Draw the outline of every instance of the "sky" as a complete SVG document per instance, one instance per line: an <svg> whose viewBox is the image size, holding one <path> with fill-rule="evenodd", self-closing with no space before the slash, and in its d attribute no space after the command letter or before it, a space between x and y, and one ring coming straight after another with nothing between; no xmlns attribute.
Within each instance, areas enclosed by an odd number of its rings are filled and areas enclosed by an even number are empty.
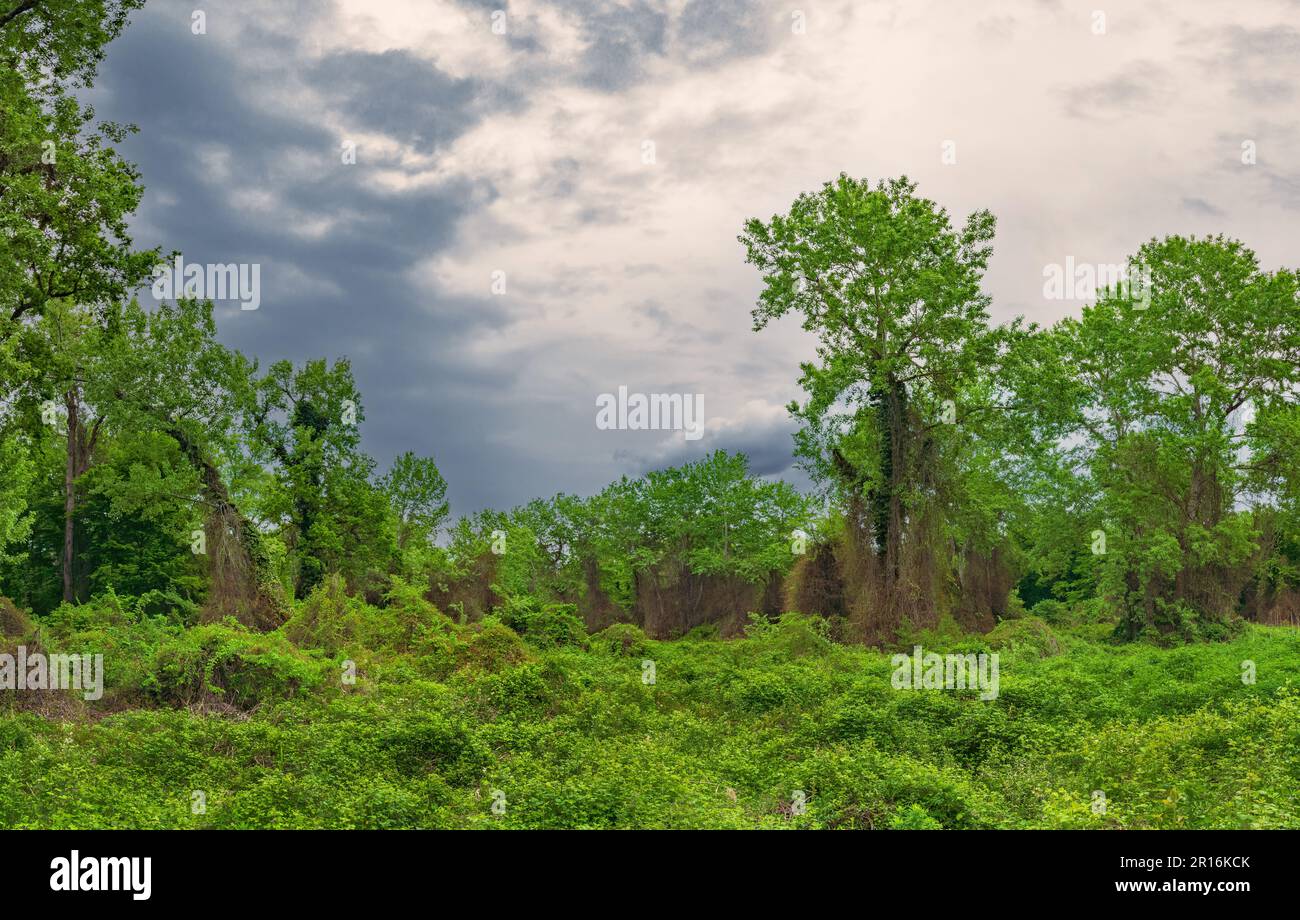
<svg viewBox="0 0 1300 920"><path fill-rule="evenodd" d="M180 251L186 263L259 265L260 304L252 311L229 299L216 304L220 340L262 361L349 358L363 396L362 444L383 469L404 450L437 458L455 513L512 506L561 491L589 495L615 479L727 449L746 452L756 473L798 482L786 403L798 397L799 362L813 359L814 341L789 317L756 332L750 315L762 282L737 239L746 218L769 218L841 172L873 180L906 174L957 223L984 207L998 218L995 252L985 279L993 319L1049 323L1082 307L1087 291L1048 292L1051 267L1122 265L1144 240L1169 234L1228 234L1255 249L1265 269L1296 264L1300 208L1300 1L929 0L834 2L823 0L557 0L150 0L109 50L90 100L99 116L140 128L120 149L139 167L146 193L132 226L136 244ZM704 435L598 428L597 400L623 386L633 393L677 393L703 397Z"/></svg>

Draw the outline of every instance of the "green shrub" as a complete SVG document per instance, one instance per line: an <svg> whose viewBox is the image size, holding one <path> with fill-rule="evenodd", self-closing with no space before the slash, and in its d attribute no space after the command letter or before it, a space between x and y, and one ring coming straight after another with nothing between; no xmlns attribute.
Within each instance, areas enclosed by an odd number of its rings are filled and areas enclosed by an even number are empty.
<svg viewBox="0 0 1300 920"><path fill-rule="evenodd" d="M290 617L280 628L280 632L294 644L303 647L320 649L332 656L344 650L364 627L367 606L363 600L348 595L344 581L340 575L331 573L306 598L296 604Z"/></svg>
<svg viewBox="0 0 1300 920"><path fill-rule="evenodd" d="M52 636L60 637L79 632L86 632L130 625L139 621L140 617L137 608L130 598L122 598L111 590L80 604L63 603L42 620L42 627Z"/></svg>
<svg viewBox="0 0 1300 920"><path fill-rule="evenodd" d="M644 658L649 648L649 640L641 628L629 623L615 623L592 636L590 642L592 650L608 655L638 659Z"/></svg>
<svg viewBox="0 0 1300 920"><path fill-rule="evenodd" d="M251 633L233 621L194 628L159 647L146 686L159 701L182 705L221 702L240 709L252 709L264 702L293 697L323 683L329 664L306 656L280 635Z"/></svg>
<svg viewBox="0 0 1300 920"><path fill-rule="evenodd" d="M463 641L456 652L460 667L491 673L517 665L529 659L531 655L517 633L497 620L489 619L464 627Z"/></svg>
<svg viewBox="0 0 1300 920"><path fill-rule="evenodd" d="M800 768L813 812L822 827L870 830L888 826L893 814L916 805L940 827L950 829L996 828L1005 824L1005 809L1000 808L995 797L980 787L960 771L948 766L938 766L907 755L884 753L867 744L848 750L832 749L816 752Z"/></svg>
<svg viewBox="0 0 1300 920"><path fill-rule="evenodd" d="M576 606L572 604L549 603L545 605L529 595L506 595L502 604L494 610L499 620L524 638L529 643L542 648L551 648L564 645L585 646L588 638L585 626L576 613Z"/></svg>
<svg viewBox="0 0 1300 920"><path fill-rule="evenodd" d="M434 771L449 780L462 784L476 781L491 759L490 752L465 723L437 713L416 713L393 722L380 733L379 747L392 758L397 770L404 775L412 776Z"/></svg>
<svg viewBox="0 0 1300 920"><path fill-rule="evenodd" d="M889 819L888 825L891 829L900 830L929 830L942 829L942 825L930 815L921 805L912 804L896 812Z"/></svg>
<svg viewBox="0 0 1300 920"><path fill-rule="evenodd" d="M494 617L460 628L442 618L412 585L396 583L380 608L329 591L345 641L333 660L319 648L300 649L281 631L261 635L229 622L188 629L116 595L61 608L41 624L43 643L105 654L106 681L118 694L109 706L0 712L0 827L572 828L1296 828L1299 821L1300 629L1251 625L1228 642L1161 646L1088 641L1082 631L1106 625L1065 622L1059 632L1035 616L1005 623L987 637L932 630L946 651L998 648L1003 653L999 697L985 702L972 692L898 692L892 688L889 651L835 644L819 618L756 619L745 639L653 642L630 624L616 624L582 644L522 637ZM338 669L343 651L358 658L363 681L341 686ZM207 813L191 813L191 791L206 792ZM656 664L656 681L646 682L640 662L648 656ZM318 614L308 640L331 633ZM491 811L498 792L507 800L503 815ZM1098 789L1108 798L1104 813L1093 806Z"/></svg>
<svg viewBox="0 0 1300 920"><path fill-rule="evenodd" d="M380 612L368 607L368 622L378 626L367 631L371 644L401 651L409 651L418 644L428 641L432 637L446 637L455 631L454 623L424 597L423 589L394 577L385 596L386 605Z"/></svg>
<svg viewBox="0 0 1300 920"><path fill-rule="evenodd" d="M46 617L39 630L42 643L50 649L65 654L103 655L104 697L95 704L96 708L113 710L125 705L139 705L147 699L145 688L156 652L160 644L183 635L183 627L171 616L145 614L140 604L110 591L80 605L62 604Z"/></svg>
<svg viewBox="0 0 1300 920"><path fill-rule="evenodd" d="M1030 616L1023 619L1004 621L984 637L989 648L1003 650L1025 650L1038 657L1048 657L1060 654L1062 650L1061 640L1048 624L1036 616Z"/></svg>
<svg viewBox="0 0 1300 920"><path fill-rule="evenodd" d="M552 698L551 690L544 677L542 668L536 664L524 664L520 666L485 676L476 683L475 690L483 702L486 718L495 718L505 715L515 718L538 718Z"/></svg>
<svg viewBox="0 0 1300 920"><path fill-rule="evenodd" d="M1033 607L1031 612L1033 616L1038 618L1049 624L1065 623L1069 622L1071 614L1069 606L1059 600L1048 598L1039 601Z"/></svg>
<svg viewBox="0 0 1300 920"><path fill-rule="evenodd" d="M797 658L807 656L822 656L830 651L832 644L828 636L828 624L824 617L793 612L787 612L774 622L756 614L751 614L745 634L768 651L778 653L783 657Z"/></svg>

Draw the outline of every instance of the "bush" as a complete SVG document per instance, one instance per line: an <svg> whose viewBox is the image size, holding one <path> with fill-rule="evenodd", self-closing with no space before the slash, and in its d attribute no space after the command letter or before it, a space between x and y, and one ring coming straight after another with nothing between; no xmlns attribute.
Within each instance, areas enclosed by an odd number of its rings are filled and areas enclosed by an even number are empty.
<svg viewBox="0 0 1300 920"><path fill-rule="evenodd" d="M558 646L586 646L588 638L584 622L576 615L576 605L555 603L543 604L529 595L506 595L503 604L496 608L495 613L501 622L515 631L531 644L544 648L552 648Z"/></svg>
<svg viewBox="0 0 1300 920"><path fill-rule="evenodd" d="M158 650L145 686L160 701L182 705L222 703L239 709L250 710L265 702L291 698L323 683L330 663L308 658L279 634L252 634L232 620L223 623L196 627L165 643Z"/></svg>
<svg viewBox="0 0 1300 920"><path fill-rule="evenodd" d="M912 804L894 813L889 820L888 825L891 829L900 830L931 830L942 829L942 825L930 815L921 805Z"/></svg>
<svg viewBox="0 0 1300 920"><path fill-rule="evenodd" d="M46 617L40 631L42 643L58 653L103 655L104 697L95 704L96 708L113 710L124 704L138 705L146 699L144 689L158 646L183 634L183 627L169 616L151 615L144 613L139 602L122 598L111 591L80 605L63 604Z"/></svg>
<svg viewBox="0 0 1300 920"><path fill-rule="evenodd" d="M591 650L608 655L638 659L644 658L649 646L648 638L642 629L630 623L615 623L590 638Z"/></svg>
<svg viewBox="0 0 1300 920"><path fill-rule="evenodd" d="M340 575L334 573L326 576L324 580L314 588L306 599L296 604L290 617L280 628L280 632L292 642L301 647L319 648L331 656L341 652L356 637L366 619L366 605L364 601L348 595L344 581Z"/></svg>
<svg viewBox="0 0 1300 920"><path fill-rule="evenodd" d="M1048 657L1060 654L1062 649L1060 639L1047 623L1035 616L1017 620L1005 621L985 636L985 640L990 648L1001 650L1027 650L1036 657Z"/></svg>
<svg viewBox="0 0 1300 920"><path fill-rule="evenodd" d="M21 639L28 637L34 629L34 625L27 615L6 598L0 596L0 637L7 637Z"/></svg>
<svg viewBox="0 0 1300 920"><path fill-rule="evenodd" d="M1085 641L1076 623L1051 655L1055 633L1036 616L1005 623L989 637L953 634L947 625L926 634L954 649L1004 648L999 697L983 702L974 692L898 692L891 687L890 652L829 642L819 618L755 619L748 637L725 641L653 642L628 623L591 636L590 647L525 639L494 617L462 628L440 618L415 587L396 583L380 608L329 593L363 655L365 682L340 688L337 657L295 647L281 631L261 635L229 622L187 629L114 595L62 608L42 623L42 636L60 649L104 650L106 679L121 691L113 704L0 713L0 827L427 828L629 827L634 828L1294 828L1300 825L1296 770L1300 757L1300 629L1251 625L1231 642L1160 647ZM190 791L207 792L207 814L191 814ZM643 658L656 662L656 682L644 683ZM1106 813L1092 811L1094 790L1107 793ZM499 790L508 798L504 815L490 810Z"/></svg>
<svg viewBox="0 0 1300 920"><path fill-rule="evenodd" d="M87 632L130 625L139 621L140 617L136 605L128 598L119 597L114 591L110 590L82 604L63 603L44 618L43 625L52 636L61 637L80 632Z"/></svg>
<svg viewBox="0 0 1300 920"><path fill-rule="evenodd" d="M458 663L464 668L491 673L520 664L529 659L530 655L522 640L513 630L493 618L466 627L464 635L468 636L457 650Z"/></svg>
<svg viewBox="0 0 1300 920"><path fill-rule="evenodd" d="M938 827L949 829L994 828L1005 825L1005 812L995 798L953 767L934 765L907 755L883 753L867 743L850 750L826 750L815 753L802 767L811 808L822 827L867 830L890 826L891 817L902 810L905 820L918 820L923 813Z"/></svg>
<svg viewBox="0 0 1300 920"><path fill-rule="evenodd" d="M1066 623L1070 621L1070 608L1064 602L1049 598L1041 600L1034 605L1031 612L1033 616L1043 620L1049 624Z"/></svg>
<svg viewBox="0 0 1300 920"><path fill-rule="evenodd" d="M394 577L385 596L386 606L382 611L374 611L368 622L379 627L368 630L373 645L408 652L415 646L432 638L452 634L455 629L453 622L424 597L422 589Z"/></svg>
<svg viewBox="0 0 1300 920"><path fill-rule="evenodd" d="M391 723L381 733L379 741L381 749L391 757L398 771L407 776L413 776L434 770L445 778L461 785L476 781L491 759L490 752L465 724L438 713L417 713Z"/></svg>
<svg viewBox="0 0 1300 920"><path fill-rule="evenodd" d="M760 645L785 657L823 656L831 649L832 644L828 637L828 622L821 616L787 612L775 621L770 621L758 614L751 614L745 634L756 640Z"/></svg>

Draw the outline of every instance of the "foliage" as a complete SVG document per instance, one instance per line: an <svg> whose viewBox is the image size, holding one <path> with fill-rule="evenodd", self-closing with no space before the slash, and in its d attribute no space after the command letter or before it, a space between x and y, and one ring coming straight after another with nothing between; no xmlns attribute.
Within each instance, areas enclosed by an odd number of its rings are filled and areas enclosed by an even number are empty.
<svg viewBox="0 0 1300 920"><path fill-rule="evenodd" d="M0 594L0 640L62 654L103 655L103 697L60 691L0 695L0 827L702 827L706 828L1299 827L1300 640L1294 627L1300 611L1300 274L1266 269L1239 240L1172 236L1139 246L1126 281L1050 327L991 323L983 283L996 222L978 209L958 227L908 179L835 178L768 221L749 220L740 239L762 278L755 328L795 314L816 342L816 360L803 363L794 450L821 488L813 496L752 470L745 455L723 452L613 483L590 498L562 494L508 510L484 509L448 524L448 485L432 458L402 453L383 474L362 447L363 401L347 358L258 363L219 342L212 303L185 298L147 310L131 297L158 263L160 250L136 250L127 231L142 194L137 170L115 151L130 129L102 123L76 97L141 0L38 0L0 12ZM894 690L888 648L914 645L957 654L998 654L1000 693ZM189 811L193 789L210 791L206 813Z"/></svg>
<svg viewBox="0 0 1300 920"><path fill-rule="evenodd" d="M591 646L526 642L497 620L460 626L436 618L425 639L355 643L361 666L355 686L339 681L338 658L229 623L186 628L141 613L131 600L108 595L92 604L64 606L43 625L43 640L58 649L102 649L111 692L85 705L96 717L55 719L0 706L0 826L7 827L839 828L886 829L1069 827L1296 827L1300 808L1294 778L1300 759L1300 630L1252 626L1235 640L1177 648L1099 643L1068 631L1057 655L1003 643L1000 695L984 702L973 692L895 690L887 653L826 641L816 619L791 615L776 623L758 622L743 639L654 641L621 624L593 637ZM357 624L384 622L391 611L354 598L339 615ZM437 642L451 650L435 675L424 669ZM206 814L191 813L190 793L207 790ZM389 603L410 604L413 596L398 584ZM1242 682L1242 660L1255 664L1256 683ZM944 651L967 646L973 637L954 635ZM1092 807L1098 788L1107 794L1104 815ZM655 662L655 680L647 684L642 660Z"/></svg>

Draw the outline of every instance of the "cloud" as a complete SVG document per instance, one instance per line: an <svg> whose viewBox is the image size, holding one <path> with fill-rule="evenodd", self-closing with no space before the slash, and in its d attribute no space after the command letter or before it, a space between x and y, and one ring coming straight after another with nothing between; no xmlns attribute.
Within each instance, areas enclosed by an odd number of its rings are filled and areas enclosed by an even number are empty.
<svg viewBox="0 0 1300 920"><path fill-rule="evenodd" d="M1187 197L1183 199L1183 206L1191 211L1204 215L1215 217L1222 216L1224 212L1219 208L1199 197Z"/></svg>
<svg viewBox="0 0 1300 920"><path fill-rule="evenodd" d="M761 282L735 239L746 218L771 215L842 170L871 178L906 173L957 216L988 206L1000 219L988 282L996 316L1050 322L1072 307L1042 301L1042 267L1073 253L1118 264L1149 236L1223 230L1256 247L1266 265L1290 260L1300 193L1294 121L1284 112L1297 80L1293 4L1160 4L1115 12L1104 35L1092 34L1090 2L817 2L796 26L791 5L743 0L256 0L208 7L208 35L190 33L191 3L151 0L112 46L91 99L101 116L141 126L124 147L148 189L133 228L138 243L182 250L187 261L261 264L262 309L219 308L221 339L264 360L349 356L365 400L363 443L382 465L407 448L438 458L456 512L511 505L560 490L590 495L621 474L694 458L713 448L746 451L761 474L793 476L788 402L814 343L792 318L755 334L749 314ZM594 426L594 396L623 384L642 392L702 392L715 423L698 443L653 432L602 432ZM1258 141L1259 164L1243 166L1240 144ZM956 142L957 164L939 161L943 141ZM343 141L356 143L356 164L342 162Z"/></svg>
<svg viewBox="0 0 1300 920"><path fill-rule="evenodd" d="M1124 71L1103 79L1067 88L1062 93L1067 114L1071 117L1085 119L1113 119L1130 115L1157 111L1168 102L1170 95L1170 81L1168 73L1150 60L1129 65Z"/></svg>
<svg viewBox="0 0 1300 920"><path fill-rule="evenodd" d="M378 54L353 51L335 51L310 64L303 76L314 86L319 88L327 105L356 126L380 134L425 155L453 141L492 104L500 105L500 99L489 102L485 97L488 85L472 79L460 79L447 75L434 64L403 50L391 50ZM394 92L393 87L402 87L402 92Z"/></svg>
<svg viewBox="0 0 1300 920"><path fill-rule="evenodd" d="M780 476L791 471L793 465L792 442L795 426L785 407L754 400L743 404L734 417L712 417L705 425L703 438L690 442L677 433L665 437L649 451L640 453L626 450L616 451L616 459L625 464L629 473L637 475L698 460L717 449L749 456L751 473L761 476Z"/></svg>

